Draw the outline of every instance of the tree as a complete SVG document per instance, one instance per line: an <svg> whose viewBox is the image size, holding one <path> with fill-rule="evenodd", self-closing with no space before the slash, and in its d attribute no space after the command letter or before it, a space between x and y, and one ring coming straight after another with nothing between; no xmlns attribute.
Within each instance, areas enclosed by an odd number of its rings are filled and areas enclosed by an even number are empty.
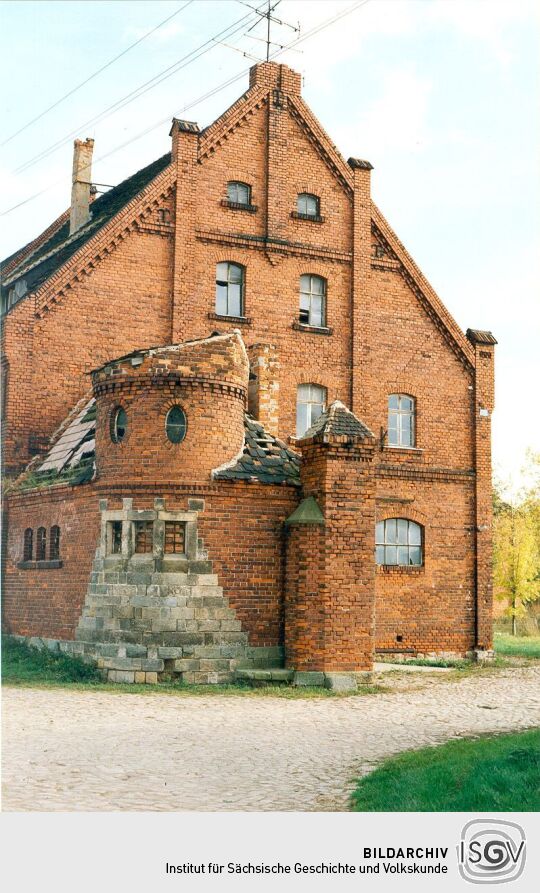
<svg viewBox="0 0 540 893"><path fill-rule="evenodd" d="M527 615L528 609L533 603L540 599L540 454L534 454L530 450L527 457L528 461L525 471L527 486L511 501L503 500L497 487L494 496L494 575L495 597L508 603L504 614L511 617L513 635L517 633L517 619Z"/></svg>

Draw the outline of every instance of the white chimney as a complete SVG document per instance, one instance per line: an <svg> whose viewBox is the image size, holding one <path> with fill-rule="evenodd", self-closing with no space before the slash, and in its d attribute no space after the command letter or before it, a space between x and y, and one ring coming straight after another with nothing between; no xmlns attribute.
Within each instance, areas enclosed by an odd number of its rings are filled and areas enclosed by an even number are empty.
<svg viewBox="0 0 540 893"><path fill-rule="evenodd" d="M76 232L90 220L91 169L94 140L89 138L84 141L74 140L70 221L70 236Z"/></svg>

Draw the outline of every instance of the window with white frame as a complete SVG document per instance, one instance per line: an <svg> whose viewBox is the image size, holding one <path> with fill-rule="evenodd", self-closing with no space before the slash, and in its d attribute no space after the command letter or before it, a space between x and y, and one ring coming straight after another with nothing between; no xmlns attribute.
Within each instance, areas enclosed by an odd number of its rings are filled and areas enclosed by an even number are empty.
<svg viewBox="0 0 540 893"><path fill-rule="evenodd" d="M297 393L296 432L297 437L302 437L305 433L317 420L325 410L327 395L326 388L315 384L302 384L298 386Z"/></svg>
<svg viewBox="0 0 540 893"><path fill-rule="evenodd" d="M407 395L397 394L391 394L388 399L388 446L395 446L414 447L415 443L415 399Z"/></svg>
<svg viewBox="0 0 540 893"><path fill-rule="evenodd" d="M232 181L227 184L227 199L231 202L242 205L249 206L251 203L251 186L245 183L237 181Z"/></svg>
<svg viewBox="0 0 540 893"><path fill-rule="evenodd" d="M326 280L320 276L309 274L305 274L300 277L300 302L299 319L300 323L317 327L321 327L325 326L326 310Z"/></svg>
<svg viewBox="0 0 540 893"><path fill-rule="evenodd" d="M319 217L320 213L320 201L318 196L308 193L300 193L297 197L297 213L303 217Z"/></svg>
<svg viewBox="0 0 540 893"><path fill-rule="evenodd" d="M420 525L410 520L401 518L391 518L376 524L376 561L377 565L396 566L419 566L423 564L422 530Z"/></svg>
<svg viewBox="0 0 540 893"><path fill-rule="evenodd" d="M232 316L239 317L243 315L244 293L244 268L240 265L229 262L222 262L217 264L216 271L216 301L215 306L217 315Z"/></svg>

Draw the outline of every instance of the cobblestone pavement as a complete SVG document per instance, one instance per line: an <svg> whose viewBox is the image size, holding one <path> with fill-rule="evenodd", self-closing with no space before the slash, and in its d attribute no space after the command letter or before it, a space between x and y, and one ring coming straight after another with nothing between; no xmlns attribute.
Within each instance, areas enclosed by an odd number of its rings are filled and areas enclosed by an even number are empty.
<svg viewBox="0 0 540 893"><path fill-rule="evenodd" d="M540 668L525 667L455 681L433 676L407 690L362 697L292 700L269 697L137 695L79 691L5 688L3 698L3 752L4 810L162 810L293 810L328 811L345 810L353 778L370 770L375 762L402 750L438 743L457 736L512 730L540 725Z"/></svg>

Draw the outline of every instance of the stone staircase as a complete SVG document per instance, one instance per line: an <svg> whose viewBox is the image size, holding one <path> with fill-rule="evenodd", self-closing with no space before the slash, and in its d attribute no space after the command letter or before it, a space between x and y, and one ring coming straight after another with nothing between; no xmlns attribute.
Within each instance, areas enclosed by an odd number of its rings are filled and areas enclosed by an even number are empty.
<svg viewBox="0 0 540 893"><path fill-rule="evenodd" d="M179 678L186 683L222 683L232 681L236 669L254 667L255 661L248 656L247 636L223 592L209 560L132 555L129 559L117 556L102 557L102 551L98 547L92 568L91 578L75 639L84 645L84 654L94 653L98 664L109 682L154 682L167 677Z"/></svg>

